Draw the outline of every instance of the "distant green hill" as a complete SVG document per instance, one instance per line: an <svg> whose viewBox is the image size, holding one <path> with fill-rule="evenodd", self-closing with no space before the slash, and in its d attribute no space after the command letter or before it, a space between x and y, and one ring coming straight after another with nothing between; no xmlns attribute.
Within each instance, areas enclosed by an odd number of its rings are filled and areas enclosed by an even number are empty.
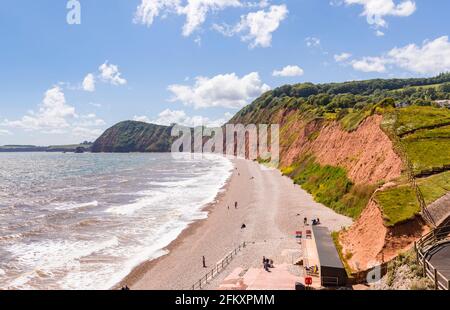
<svg viewBox="0 0 450 310"><path fill-rule="evenodd" d="M171 127L157 125L134 121L125 121L119 123L108 129L95 141L92 148L92 152L169 152L170 150L173 139L171 136Z"/></svg>
<svg viewBox="0 0 450 310"><path fill-rule="evenodd" d="M0 146L0 152L45 152L47 149L47 147L36 146L30 145L7 145L3 146Z"/></svg>
<svg viewBox="0 0 450 310"><path fill-rule="evenodd" d="M75 152L78 148L79 150L83 149L83 151L87 152L91 151L92 143L85 142L80 144L66 145L43 146L25 145L10 145L0 146L0 152Z"/></svg>

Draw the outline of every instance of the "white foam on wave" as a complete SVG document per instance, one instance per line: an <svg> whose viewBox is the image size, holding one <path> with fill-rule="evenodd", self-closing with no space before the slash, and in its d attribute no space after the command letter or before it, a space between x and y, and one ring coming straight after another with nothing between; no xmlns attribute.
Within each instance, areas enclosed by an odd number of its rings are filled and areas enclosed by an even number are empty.
<svg viewBox="0 0 450 310"><path fill-rule="evenodd" d="M97 252L110 248L116 247L119 243L117 237L113 237L107 240L96 241L49 240L25 244L26 243L13 244L5 247L4 250L10 252L15 259L15 265L21 269L30 271L23 273L16 277L10 280L6 287L13 289L33 289L37 288L32 284L33 280L39 280L44 274L50 277L54 274L66 274L77 273L82 269L80 261L83 257L87 257ZM75 288L61 285L60 288Z"/></svg>
<svg viewBox="0 0 450 310"><path fill-rule="evenodd" d="M139 212L152 214L158 210L165 214L169 219L156 230L149 234L147 240L142 240L143 246L136 247L132 249L126 249L130 255L120 269L110 273L111 277L109 283L110 287L115 285L131 272L134 267L147 260L156 258L167 253L163 249L179 236L184 229L191 223L197 220L203 219L207 217L207 213L202 210L204 206L215 201L218 193L222 190L230 176L234 167L231 161L222 156L211 155L206 157L211 163L210 168L203 168L204 172L190 179L186 180L163 182L154 182L150 185L155 185L160 188L149 190L147 193L150 197L139 199L133 203L109 208L105 211L112 213L129 216ZM144 195L146 191L139 193ZM172 211L164 211L164 208ZM185 186L189 186L188 191Z"/></svg>
<svg viewBox="0 0 450 310"><path fill-rule="evenodd" d="M51 209L55 209L61 211L71 210L84 208L91 207L96 207L99 205L98 201L95 200L90 202L84 203L78 203L70 202L62 204L58 204Z"/></svg>
<svg viewBox="0 0 450 310"><path fill-rule="evenodd" d="M146 197L144 198L137 199L133 202L128 204L111 207L108 208L104 211L110 213L117 215L127 215L129 216L133 214L137 211L146 207L148 207L157 202L163 197Z"/></svg>
<svg viewBox="0 0 450 310"><path fill-rule="evenodd" d="M149 185L157 186L161 188L142 191L135 194L143 197L128 204L110 207L105 210L106 212L118 215L132 215L136 212L144 208L151 207L155 208L159 203L180 195L187 196L187 201L191 197L197 198L195 202L198 207L211 203L225 184L230 175L233 168L233 164L229 160L224 157L208 154L205 158L211 161L212 166L204 173L186 180L174 181L150 181ZM189 185L189 192L184 191Z"/></svg>
<svg viewBox="0 0 450 310"><path fill-rule="evenodd" d="M174 173L165 179L153 180L148 189L133 194L137 198L129 203L109 207L105 210L98 208L97 212L104 212L98 219L102 225L100 230L90 227L96 234L88 234L82 227L83 238L74 234L70 229L61 234L61 239L45 239L41 241L21 242L7 245L2 249L9 253L8 259L14 266L0 264L6 274L0 277L0 287L5 288L28 289L50 288L59 289L110 289L130 273L134 267L147 260L154 259L168 253L164 249L185 230L190 223L207 217L207 212L203 211L204 206L214 201L230 176L234 165L223 156L204 156L207 162L191 168L189 159L178 166L185 170L181 174ZM90 213L100 204L95 200L87 203L69 203L54 206L59 210L76 210L82 213L86 207ZM10 270L21 270L20 274L15 274ZM190 172L192 177L187 178Z"/></svg>
<svg viewBox="0 0 450 310"><path fill-rule="evenodd" d="M17 239L21 238L22 236L21 232L16 234L12 234L3 236L0 236L0 241L10 240Z"/></svg>

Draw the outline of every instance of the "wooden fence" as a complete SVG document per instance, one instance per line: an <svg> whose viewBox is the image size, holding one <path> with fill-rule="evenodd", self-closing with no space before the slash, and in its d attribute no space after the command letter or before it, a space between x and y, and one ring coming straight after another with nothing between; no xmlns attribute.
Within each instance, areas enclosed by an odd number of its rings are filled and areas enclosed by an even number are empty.
<svg viewBox="0 0 450 310"><path fill-rule="evenodd" d="M446 278L438 269L429 262L428 257L429 252L433 249L442 244L450 242L450 226L446 226L435 229L421 238L420 240L415 243L415 248L417 256L418 263L423 267L423 276L425 276L432 280L434 284L436 290L450 290L450 279Z"/></svg>
<svg viewBox="0 0 450 310"><path fill-rule="evenodd" d="M234 257L247 246L247 242L243 242L220 261L207 273L192 285L191 290L202 289L229 265Z"/></svg>

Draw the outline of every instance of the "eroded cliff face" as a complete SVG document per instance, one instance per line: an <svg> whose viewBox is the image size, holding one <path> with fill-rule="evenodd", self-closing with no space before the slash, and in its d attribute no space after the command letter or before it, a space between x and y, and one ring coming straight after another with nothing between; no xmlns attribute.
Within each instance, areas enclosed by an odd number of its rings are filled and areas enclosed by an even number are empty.
<svg viewBox="0 0 450 310"><path fill-rule="evenodd" d="M415 219L392 227L385 227L382 212L375 201L371 200L361 215L350 228L340 233L340 242L343 248L343 254L346 258L348 264L352 270L357 271L365 270L369 268L391 260L397 256L400 252L404 252L412 247L415 241L428 232L428 228L419 217Z"/></svg>
<svg viewBox="0 0 450 310"><path fill-rule="evenodd" d="M365 119L356 130L349 132L343 129L339 122L318 120L304 121L293 115L280 113L273 118L280 122L282 130L281 135L282 144L281 149L281 167L288 167L305 155L313 155L316 161L322 165L329 165L343 168L347 171L348 177L353 183L363 185L380 185L385 184L400 177L404 168L403 160L395 153L393 143L381 128L382 115L373 115ZM340 242L343 248L343 253L347 260L350 267L355 271L364 270L378 263L389 261L413 245L414 241L421 237L428 228L419 218L391 227L385 226L382 210L374 199L370 199L369 203L351 227L340 234ZM292 121L295 117L298 121Z"/></svg>
<svg viewBox="0 0 450 310"><path fill-rule="evenodd" d="M349 179L356 184L376 184L380 182L387 182L401 176L403 165L401 158L394 152L392 142L380 127L382 119L382 115L374 115L365 119L356 131L348 132L343 130L338 122L323 123L315 121L307 123L300 121L292 124L290 128L293 132L300 131L289 145L282 147L281 166L288 166L301 156L305 154L312 154L320 164L336 166L346 169Z"/></svg>
<svg viewBox="0 0 450 310"><path fill-rule="evenodd" d="M313 143L312 150L320 163L343 167L347 170L349 178L356 183L364 183L375 184L381 181L389 181L398 177L401 175L403 164L399 156L394 152L392 143L385 133L381 129L382 115L374 115L363 121L356 131L351 132L347 132L341 129L339 124L334 123L320 131L320 134Z"/></svg>

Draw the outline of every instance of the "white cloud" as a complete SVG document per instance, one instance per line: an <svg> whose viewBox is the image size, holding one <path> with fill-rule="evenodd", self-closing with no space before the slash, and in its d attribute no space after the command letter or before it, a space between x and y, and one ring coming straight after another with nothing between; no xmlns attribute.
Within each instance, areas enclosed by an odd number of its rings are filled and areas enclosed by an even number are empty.
<svg viewBox="0 0 450 310"><path fill-rule="evenodd" d="M177 101L181 102L185 105L193 106L197 109L202 108L216 107L235 108L240 108L246 105L252 100L266 91L270 90L270 87L262 82L257 72L253 72L240 78L235 73L227 74L221 74L211 78L203 77L196 77L195 84L191 86L175 84L168 87L168 89L173 95L170 101Z"/></svg>
<svg viewBox="0 0 450 310"><path fill-rule="evenodd" d="M75 126L80 127L100 127L106 125L106 122L102 119L97 117L97 115L93 113L85 115L83 115L80 117L78 121L73 124Z"/></svg>
<svg viewBox="0 0 450 310"><path fill-rule="evenodd" d="M363 59L352 61L352 65L355 70L366 72L376 72L381 73L386 71L386 66L385 68L386 63L385 59L378 57L364 57Z"/></svg>
<svg viewBox="0 0 450 310"><path fill-rule="evenodd" d="M242 6L239 0L188 0L186 6L178 8L178 13L186 15L186 22L183 27L183 35L188 36L192 34L195 30L205 22L207 13L210 11L219 11L224 9L228 7L238 7Z"/></svg>
<svg viewBox="0 0 450 310"><path fill-rule="evenodd" d="M270 4L269 0L259 0L259 2L248 2L244 4L246 6L244 7L255 8L264 8L269 6Z"/></svg>
<svg viewBox="0 0 450 310"><path fill-rule="evenodd" d="M127 83L126 79L122 78L118 66L113 64L108 64L108 62L103 63L99 68L100 74L99 76L102 81L110 83L113 85L124 85Z"/></svg>
<svg viewBox="0 0 450 310"><path fill-rule="evenodd" d="M400 67L407 70L419 73L440 73L450 70L450 43L448 40L448 36L443 36L431 41L425 41L421 47L414 44L410 44L401 48L395 48L390 51L387 56L391 61L391 62Z"/></svg>
<svg viewBox="0 0 450 310"><path fill-rule="evenodd" d="M363 6L363 11L361 15L366 17L368 23L376 27L387 27L388 25L384 17L393 16L404 17L412 15L416 10L416 5L414 1L408 0L395 1L393 0L343 0L347 5L351 5L355 4Z"/></svg>
<svg viewBox="0 0 450 310"><path fill-rule="evenodd" d="M385 35L385 33L383 31L377 30L376 29L375 34L376 36L381 37Z"/></svg>
<svg viewBox="0 0 450 310"><path fill-rule="evenodd" d="M352 55L352 54L344 52L343 53L334 55L334 58L336 62L342 62L348 60Z"/></svg>
<svg viewBox="0 0 450 310"><path fill-rule="evenodd" d="M55 86L45 92L44 98L37 111L30 111L20 119L12 121L4 120L0 125L5 127L22 129L28 131L37 131L46 134L63 134L74 137L81 138L88 140L99 136L103 130L100 128L107 124L96 115L92 113L84 115L78 115L74 107L67 103L63 90L59 86Z"/></svg>
<svg viewBox="0 0 450 310"><path fill-rule="evenodd" d="M321 44L321 42L319 38L313 37L307 37L305 40L307 47L319 47Z"/></svg>
<svg viewBox="0 0 450 310"><path fill-rule="evenodd" d="M266 11L263 10L270 5L268 0L251 1L235 0L141 0L140 4L137 8L134 18L135 23L143 24L148 26L152 25L156 17L161 16L162 19L169 14L175 14L186 17L182 32L183 36L190 36L204 24L207 18L208 14L222 11L228 8L260 8L261 10L256 12L252 12L242 16L240 22L234 26L224 25L220 26L216 24L212 27L225 35L231 36L242 32L242 40L251 42L249 46L254 47L259 46L266 47L270 46L273 32L278 29L280 22L287 17L288 11L285 5L273 5ZM199 43L198 37L195 43Z"/></svg>
<svg viewBox="0 0 450 310"><path fill-rule="evenodd" d="M155 18L159 16L162 13L166 14L168 10L176 12L178 7L180 6L180 0L142 0L135 13L134 20L135 23L140 23L149 26L153 24Z"/></svg>
<svg viewBox="0 0 450 310"><path fill-rule="evenodd" d="M212 28L225 36L231 37L237 34L241 34L241 39L245 42L250 42L250 47L254 48L258 46L263 47L271 47L272 33L276 31L279 27L281 22L287 17L288 11L286 5L281 5L277 6L275 5L270 7L268 11L261 10L256 12L252 12L242 16L240 22L233 26L225 24L220 25L214 24Z"/></svg>
<svg viewBox="0 0 450 310"><path fill-rule="evenodd" d="M287 17L288 13L286 5L273 5L267 11L261 10L256 12L252 12L242 17L240 23L236 25L233 31L235 33L239 33L244 32L245 34L241 37L243 41L250 41L250 47L253 48L258 46L263 47L267 47L271 46L272 37L272 33L276 31L279 27L281 22Z"/></svg>
<svg viewBox="0 0 450 310"><path fill-rule="evenodd" d="M75 127L71 130L73 135L81 140L93 140L99 137L103 132L103 130L98 128L91 128L79 127Z"/></svg>
<svg viewBox="0 0 450 310"><path fill-rule="evenodd" d="M158 114L157 118L152 120L145 116L135 116L134 120L153 124L169 126L175 124L191 127L200 126L219 127L226 123L232 117L232 113L225 113L222 117L215 119L209 119L211 118L195 115L197 116L189 116L182 110L175 110L167 109Z"/></svg>
<svg viewBox="0 0 450 310"><path fill-rule="evenodd" d="M144 115L142 115L136 116L138 115L134 116L133 120L136 121L149 123L151 122L149 118L148 117Z"/></svg>
<svg viewBox="0 0 450 310"><path fill-rule="evenodd" d="M354 69L366 72L382 72L386 71L386 65L395 66L412 72L424 74L436 74L450 70L450 43L447 36L443 36L431 41L424 41L422 46L411 44L398 48L396 47L380 57L365 57L352 63Z"/></svg>
<svg viewBox="0 0 450 310"><path fill-rule="evenodd" d="M102 106L100 103L90 102L88 104L96 108L101 108Z"/></svg>
<svg viewBox="0 0 450 310"><path fill-rule="evenodd" d="M238 0L187 0L183 1L179 0L142 0L136 11L135 15L134 22L144 24L150 27L153 23L155 18L161 15L163 16L172 13L186 16L186 21L183 27L183 36L189 36L205 22L208 13L220 11L230 7L240 7L244 5Z"/></svg>
<svg viewBox="0 0 450 310"><path fill-rule="evenodd" d="M282 69L273 71L272 75L278 77L290 77L301 76L304 74L304 70L298 66L294 65L288 65Z"/></svg>
<svg viewBox="0 0 450 310"><path fill-rule="evenodd" d="M98 71L99 69L97 76L92 73L87 74L81 84L81 88L79 85L77 88L69 87L67 88L72 89L82 89L88 92L93 92L96 90L96 86L97 80L104 83L108 83L116 86L123 85L127 84L127 80L121 77L121 74L117 65L113 64L109 64L107 60L106 62L99 66ZM61 85L67 84L66 82Z"/></svg>
<svg viewBox="0 0 450 310"><path fill-rule="evenodd" d="M88 73L90 74L87 74L82 83L82 86L83 90L90 92L94 92L95 90L95 77L92 73Z"/></svg>
<svg viewBox="0 0 450 310"><path fill-rule="evenodd" d="M0 129L0 136L5 135L12 135L12 132L8 130L4 129Z"/></svg>
<svg viewBox="0 0 450 310"><path fill-rule="evenodd" d="M46 91L43 101L40 106L38 112L31 111L26 115L22 117L22 119L14 121L5 120L4 125L11 127L29 130L42 130L59 128L58 129L69 127L68 119L76 117L75 108L67 104L64 94L59 86L56 86Z"/></svg>

